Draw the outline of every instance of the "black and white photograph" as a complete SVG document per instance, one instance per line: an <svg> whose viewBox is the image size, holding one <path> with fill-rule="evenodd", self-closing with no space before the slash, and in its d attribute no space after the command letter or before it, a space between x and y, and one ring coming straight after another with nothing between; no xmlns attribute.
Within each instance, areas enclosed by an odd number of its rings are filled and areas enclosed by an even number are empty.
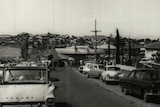
<svg viewBox="0 0 160 107"><path fill-rule="evenodd" d="M0 0L0 107L160 107L160 0Z"/></svg>

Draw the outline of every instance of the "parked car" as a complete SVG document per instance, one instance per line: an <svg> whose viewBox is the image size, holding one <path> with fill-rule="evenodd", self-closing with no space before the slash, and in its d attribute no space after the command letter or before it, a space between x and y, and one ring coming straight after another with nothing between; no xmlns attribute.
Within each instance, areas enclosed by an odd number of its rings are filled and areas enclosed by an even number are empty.
<svg viewBox="0 0 160 107"><path fill-rule="evenodd" d="M123 93L126 94L130 94L132 93L142 96L142 98L143 98L145 102L149 102L151 99L151 97L156 96L160 97L160 75L159 71L154 70L150 69L134 69L136 70L132 70L126 77L120 79L120 86L122 90Z"/></svg>
<svg viewBox="0 0 160 107"><path fill-rule="evenodd" d="M138 62L141 64L153 63L154 61L151 59L147 58L143 58Z"/></svg>
<svg viewBox="0 0 160 107"><path fill-rule="evenodd" d="M104 65L102 64L91 64L91 68L90 71L85 74L85 76L89 78L90 77L95 78L99 78L101 74L104 70Z"/></svg>
<svg viewBox="0 0 160 107"><path fill-rule="evenodd" d="M128 75L132 70L136 69L136 67L124 65L118 64L115 65L118 67L119 67L122 74L120 75L121 79L122 77Z"/></svg>
<svg viewBox="0 0 160 107"><path fill-rule="evenodd" d="M16 105L23 104L37 104L38 107L40 107L44 104L47 106L54 106L55 102L54 90L55 88L53 81L50 81L54 79L50 78L49 77L49 72L47 67L31 66L33 67L21 66L16 66L14 67L10 67L3 70L3 76L2 80L0 84L0 91L1 95L0 100L0 107L7 104L8 106L8 104L12 105L12 104Z"/></svg>
<svg viewBox="0 0 160 107"><path fill-rule="evenodd" d="M101 73L100 79L103 81L107 83L110 82L119 82L119 78L123 76L122 72L120 71L120 67L119 67L115 65L108 65L105 67L105 71Z"/></svg>
<svg viewBox="0 0 160 107"><path fill-rule="evenodd" d="M82 66L79 66L78 71L85 74L89 72L91 68L92 63L86 63Z"/></svg>

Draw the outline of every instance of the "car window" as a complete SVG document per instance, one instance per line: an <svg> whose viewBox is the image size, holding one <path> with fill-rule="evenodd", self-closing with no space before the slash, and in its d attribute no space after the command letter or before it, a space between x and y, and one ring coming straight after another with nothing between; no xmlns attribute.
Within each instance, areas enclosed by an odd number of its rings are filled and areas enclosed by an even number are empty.
<svg viewBox="0 0 160 107"><path fill-rule="evenodd" d="M93 69L93 65L91 65L90 68Z"/></svg>
<svg viewBox="0 0 160 107"><path fill-rule="evenodd" d="M160 80L160 74L158 73L151 72L147 73L146 72L142 72L141 78L144 79L149 79L149 80L153 79Z"/></svg>
<svg viewBox="0 0 160 107"><path fill-rule="evenodd" d="M141 72L137 71L136 70L135 77L135 78L140 79L141 79Z"/></svg>
<svg viewBox="0 0 160 107"><path fill-rule="evenodd" d="M147 61L147 59L143 59L140 61Z"/></svg>
<svg viewBox="0 0 160 107"><path fill-rule="evenodd" d="M129 75L129 77L134 78L135 72L136 71L132 71Z"/></svg>
<svg viewBox="0 0 160 107"><path fill-rule="evenodd" d="M88 64L88 68L92 67L91 66L91 64Z"/></svg>
<svg viewBox="0 0 160 107"><path fill-rule="evenodd" d="M99 65L99 69L104 69L104 66L103 65Z"/></svg>
<svg viewBox="0 0 160 107"><path fill-rule="evenodd" d="M142 72L141 79L151 79L151 75L148 73Z"/></svg>
<svg viewBox="0 0 160 107"><path fill-rule="evenodd" d="M9 70L5 72L4 75L4 82L10 83L11 81L11 83L16 82L16 83L19 82L19 83L24 82L36 82L34 81L39 82L45 82L46 78L46 72L43 70Z"/></svg>
<svg viewBox="0 0 160 107"><path fill-rule="evenodd" d="M93 69L98 70L98 67L96 66L93 67L95 68Z"/></svg>
<svg viewBox="0 0 160 107"><path fill-rule="evenodd" d="M108 70L119 71L120 71L120 68L116 67L108 67Z"/></svg>

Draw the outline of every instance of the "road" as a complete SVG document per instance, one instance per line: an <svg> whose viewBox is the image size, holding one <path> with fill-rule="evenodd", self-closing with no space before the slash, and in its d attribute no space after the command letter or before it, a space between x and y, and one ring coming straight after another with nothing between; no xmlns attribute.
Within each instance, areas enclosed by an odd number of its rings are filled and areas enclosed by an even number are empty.
<svg viewBox="0 0 160 107"><path fill-rule="evenodd" d="M88 79L80 75L74 71L69 67L65 67L61 68L57 68L52 74L52 76L59 79L59 81L54 84L58 87L55 92L56 100L56 107L137 107L137 105L136 104L132 102L127 100L121 96L118 95L114 92L110 90L108 90L96 83L96 82L88 80Z"/></svg>
<svg viewBox="0 0 160 107"><path fill-rule="evenodd" d="M152 102L148 103L144 102L143 99L140 98L134 95L124 95L121 91L121 87L120 89L119 85L116 85L106 84L103 82L97 79L89 78L85 78L85 76L81 73L78 72L77 68L72 68L74 71L76 73L85 79L87 79L89 81L93 82L97 85L98 85L103 88L107 90L109 90L114 93L118 95L116 96L121 96L121 98L126 100L126 101L131 103L129 104L136 105L136 107L159 107L160 105L159 100L155 99L152 99Z"/></svg>

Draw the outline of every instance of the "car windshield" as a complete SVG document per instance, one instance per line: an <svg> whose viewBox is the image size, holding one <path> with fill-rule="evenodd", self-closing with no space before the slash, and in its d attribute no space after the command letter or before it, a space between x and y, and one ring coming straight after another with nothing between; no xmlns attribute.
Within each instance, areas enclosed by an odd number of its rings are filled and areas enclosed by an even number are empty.
<svg viewBox="0 0 160 107"><path fill-rule="evenodd" d="M104 69L104 66L103 65L99 65L99 69Z"/></svg>
<svg viewBox="0 0 160 107"><path fill-rule="evenodd" d="M160 73L148 72L149 73L143 72L142 73L141 77L142 79L146 79L155 80L153 79L157 80L160 80Z"/></svg>
<svg viewBox="0 0 160 107"><path fill-rule="evenodd" d="M120 71L120 68L116 67L108 67L108 70L115 71Z"/></svg>
<svg viewBox="0 0 160 107"><path fill-rule="evenodd" d="M7 83L45 83L46 79L46 72L43 70L8 70L4 72L4 82Z"/></svg>

